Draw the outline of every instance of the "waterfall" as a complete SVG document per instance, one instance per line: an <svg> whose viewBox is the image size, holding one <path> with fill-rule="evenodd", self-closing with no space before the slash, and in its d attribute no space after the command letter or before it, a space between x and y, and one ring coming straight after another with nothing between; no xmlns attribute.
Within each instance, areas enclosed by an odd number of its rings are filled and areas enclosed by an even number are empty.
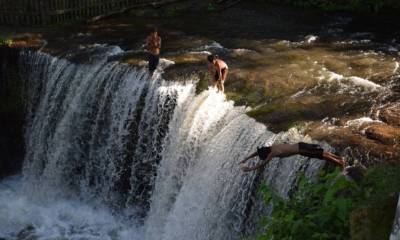
<svg viewBox="0 0 400 240"><path fill-rule="evenodd" d="M26 129L26 152L22 180L15 181L22 185L20 190L11 191L9 185L5 188L17 196L24 196L24 201L10 204L10 197L0 197L0 209L13 221L25 227L30 220L12 210L23 205L53 209L56 214L40 213L45 222L32 221L28 223L38 229L35 234L40 239L46 239L50 236L63 236L68 239L85 236L91 239L237 239L246 231L250 221L255 221L259 206L254 199L260 181L264 180L278 189L284 197L293 189L299 170L311 174L321 167L324 162L297 156L284 161L274 160L264 173L243 173L237 163L243 158L255 150L257 145L276 142L305 140L296 130L275 135L246 114L246 107L235 107L223 94L208 90L196 95L196 79L176 79L169 81L161 79L161 71L157 70L153 76L149 76L146 70L109 60L111 56L122 52L118 47L95 46L84 53L58 58L39 52L22 52L20 63L29 89L28 117ZM69 209L78 211L83 220L77 222L74 217L64 219ZM15 236L17 232L1 231L1 223L5 220L0 217L0 237ZM28 211L29 218L36 214L38 210Z"/></svg>
<svg viewBox="0 0 400 240"><path fill-rule="evenodd" d="M393 225L392 231L390 236L390 240L395 240L400 238L400 195L399 198L397 206L396 213Z"/></svg>
<svg viewBox="0 0 400 240"><path fill-rule="evenodd" d="M78 64L68 60L55 58L43 53L27 53L22 58L31 69L27 70L32 91L30 96L37 96L38 102L31 102L29 109L31 119L26 131L27 151L24 169L24 182L30 191L39 192L41 197L47 199L62 196L78 195L85 199L98 198L117 207L124 206L129 201L134 203L146 201L151 190L148 185L152 184L156 165L160 161L163 141L168 129L168 123L175 107L178 95L193 88L193 84L182 85L175 82L168 82L149 77L144 69L138 70L122 64L107 61L107 56L120 52L114 48L108 48L103 51L104 57L100 57L91 64ZM129 193L134 193L134 197L128 199Z"/></svg>
<svg viewBox="0 0 400 240"><path fill-rule="evenodd" d="M234 108L232 102L226 102L223 95L208 90L196 97L181 109L177 109L171 124L171 130L163 154L163 160L159 167L155 190L152 197L152 204L146 224L146 232L148 239L175 239L186 239L194 236L195 239L223 239L233 233L236 226L240 224L254 175L244 175L237 166L238 161L248 153L258 144L273 134L267 133L265 127L244 115L244 108Z"/></svg>

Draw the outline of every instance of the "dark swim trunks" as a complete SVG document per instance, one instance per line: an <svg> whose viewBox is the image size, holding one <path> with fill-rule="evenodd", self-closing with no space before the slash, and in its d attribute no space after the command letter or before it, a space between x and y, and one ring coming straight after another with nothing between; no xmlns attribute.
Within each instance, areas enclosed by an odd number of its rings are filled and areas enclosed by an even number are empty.
<svg viewBox="0 0 400 240"><path fill-rule="evenodd" d="M323 159L323 154L324 150L322 149L320 145L314 144L310 144L302 142L299 142L298 145L299 149L299 153L300 155L308 157L313 158Z"/></svg>
<svg viewBox="0 0 400 240"><path fill-rule="evenodd" d="M148 57L149 65L149 70L150 72L154 72L156 69L159 63L159 55L157 55L149 54L149 59Z"/></svg>
<svg viewBox="0 0 400 240"><path fill-rule="evenodd" d="M262 146L263 147L258 147L257 149L257 153L259 157L261 160L265 160L267 158L271 151L271 148L270 147Z"/></svg>
<svg viewBox="0 0 400 240"><path fill-rule="evenodd" d="M215 81L219 81L220 80L219 77L218 70L217 72L216 70L215 75L214 77ZM221 69L221 76L223 76L226 70L226 68L222 68L224 69Z"/></svg>

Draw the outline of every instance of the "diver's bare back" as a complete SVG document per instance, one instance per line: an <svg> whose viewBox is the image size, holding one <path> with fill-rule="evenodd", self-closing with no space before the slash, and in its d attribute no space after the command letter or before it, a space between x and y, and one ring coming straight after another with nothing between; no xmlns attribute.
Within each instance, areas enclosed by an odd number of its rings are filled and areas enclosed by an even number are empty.
<svg viewBox="0 0 400 240"><path fill-rule="evenodd" d="M216 64L215 64L217 69L221 69L228 68L227 64L222 60L220 59L216 59Z"/></svg>
<svg viewBox="0 0 400 240"><path fill-rule="evenodd" d="M271 146L271 153L272 157L286 157L294 155L299 153L299 149L298 144L279 144Z"/></svg>

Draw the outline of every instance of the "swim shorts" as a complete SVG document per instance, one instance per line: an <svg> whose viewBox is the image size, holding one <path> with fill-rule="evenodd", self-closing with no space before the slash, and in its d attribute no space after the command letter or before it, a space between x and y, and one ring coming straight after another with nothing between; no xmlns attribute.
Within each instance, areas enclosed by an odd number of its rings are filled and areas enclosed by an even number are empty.
<svg viewBox="0 0 400 240"><path fill-rule="evenodd" d="M300 155L308 157L313 158L323 159L323 150L320 145L314 144L310 144L302 142L299 142L298 145L299 149L299 153Z"/></svg>
<svg viewBox="0 0 400 240"><path fill-rule="evenodd" d="M149 54L149 59L148 57L149 65L149 70L150 72L154 72L156 69L159 63L159 55L157 55Z"/></svg>
<svg viewBox="0 0 400 240"><path fill-rule="evenodd" d="M263 147L258 147L257 149L257 153L259 157L261 160L265 160L267 158L271 151L271 148L270 147L262 146Z"/></svg>
<svg viewBox="0 0 400 240"><path fill-rule="evenodd" d="M215 81L219 81L220 80L219 75L217 70L215 73L214 79ZM222 68L224 69L221 69L221 76L223 76L226 70L226 68Z"/></svg>

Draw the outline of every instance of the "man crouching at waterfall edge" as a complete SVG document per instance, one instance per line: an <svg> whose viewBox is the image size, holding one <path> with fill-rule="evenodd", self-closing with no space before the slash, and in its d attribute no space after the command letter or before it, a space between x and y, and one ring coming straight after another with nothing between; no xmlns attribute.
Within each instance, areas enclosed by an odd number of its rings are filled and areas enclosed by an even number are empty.
<svg viewBox="0 0 400 240"><path fill-rule="evenodd" d="M158 31L157 28L154 28L153 30L147 38L146 41L146 45L149 52L149 56L148 60L149 64L149 72L152 74L156 69L159 63L159 59L161 44L161 39L158 35Z"/></svg>
<svg viewBox="0 0 400 240"><path fill-rule="evenodd" d="M257 148L257 152L252 154L240 162L242 170L246 172L258 169L263 167L275 157L282 158L287 157L298 154L304 156L311 158L315 158L322 159L335 163L343 168L345 163L343 158L332 153L323 150L320 145L315 144L311 144L300 142L296 144L279 144L268 147L265 146ZM243 164L251 158L257 157L255 156L259 156L260 162L254 166L250 167Z"/></svg>
<svg viewBox="0 0 400 240"><path fill-rule="evenodd" d="M208 67L209 71L212 77L212 81L215 87L216 86L218 90L219 91L224 92L224 83L226 79L228 72L228 65L216 55L209 55L208 57L207 55Z"/></svg>

